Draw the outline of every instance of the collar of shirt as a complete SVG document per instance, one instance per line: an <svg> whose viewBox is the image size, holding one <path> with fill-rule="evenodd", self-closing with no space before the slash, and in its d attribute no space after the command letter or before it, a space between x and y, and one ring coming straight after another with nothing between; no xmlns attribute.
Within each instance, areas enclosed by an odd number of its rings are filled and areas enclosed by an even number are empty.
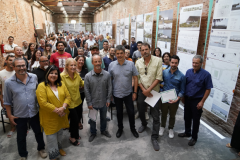
<svg viewBox="0 0 240 160"><path fill-rule="evenodd" d="M94 70L92 70L91 73L93 75L97 75L97 72L96 74ZM103 75L103 70L101 70L100 74Z"/></svg>
<svg viewBox="0 0 240 160"><path fill-rule="evenodd" d="M28 77L27 78L26 84L25 84L20 80L17 78L16 73L15 73L12 79L11 80L11 81L15 81L19 83L23 83L21 84L27 85L28 84L32 77L32 76L27 73Z"/></svg>
<svg viewBox="0 0 240 160"><path fill-rule="evenodd" d="M201 68L197 71L195 72L198 73L203 69ZM193 74L194 73L194 69L192 69Z"/></svg>
<svg viewBox="0 0 240 160"><path fill-rule="evenodd" d="M69 75L69 74L64 73L63 75L67 78L71 78ZM74 74L74 79L78 78L77 77L77 74L75 72Z"/></svg>
<svg viewBox="0 0 240 160"><path fill-rule="evenodd" d="M177 75L179 71L178 67L177 69L173 74L174 74ZM171 73L172 75L171 70L171 68L171 67L167 69L169 69L169 73Z"/></svg>
<svg viewBox="0 0 240 160"><path fill-rule="evenodd" d="M153 56L151 55L150 54L151 58L148 64L148 66L146 66L145 61L143 57L141 59L146 67L147 67L150 65L152 61Z"/></svg>
<svg viewBox="0 0 240 160"><path fill-rule="evenodd" d="M125 59L123 64L121 65L126 65L126 59ZM120 64L117 59L117 64L120 65Z"/></svg>

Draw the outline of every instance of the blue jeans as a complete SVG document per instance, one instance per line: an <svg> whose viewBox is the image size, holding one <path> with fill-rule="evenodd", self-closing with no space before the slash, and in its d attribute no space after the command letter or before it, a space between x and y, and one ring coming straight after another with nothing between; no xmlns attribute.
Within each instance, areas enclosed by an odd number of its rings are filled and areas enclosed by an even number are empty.
<svg viewBox="0 0 240 160"><path fill-rule="evenodd" d="M106 121L107 107L105 106L101 108L95 108L93 109L99 110L100 116L100 127L101 133L105 131L106 130L106 126L107 120ZM89 118L89 122L88 122L90 125L90 131L92 135L96 135L97 131L96 126L96 122L90 119Z"/></svg>

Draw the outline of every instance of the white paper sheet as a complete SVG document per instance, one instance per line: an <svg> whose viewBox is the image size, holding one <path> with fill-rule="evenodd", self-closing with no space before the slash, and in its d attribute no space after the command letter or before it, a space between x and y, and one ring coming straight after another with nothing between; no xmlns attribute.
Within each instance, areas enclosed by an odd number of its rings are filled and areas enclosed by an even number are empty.
<svg viewBox="0 0 240 160"><path fill-rule="evenodd" d="M147 103L152 107L154 107L158 101L161 97L161 94L153 90L152 89L151 94L154 96L152 97L147 97L145 100L146 104Z"/></svg>
<svg viewBox="0 0 240 160"><path fill-rule="evenodd" d="M96 122L97 118L98 111L97 110L93 108L94 109L90 110L89 111L88 117L92 120Z"/></svg>
<svg viewBox="0 0 240 160"><path fill-rule="evenodd" d="M175 89L170 89L172 90L166 90L168 91L161 92L161 95L162 103L166 103L170 101L168 100L176 100L177 98L176 92Z"/></svg>

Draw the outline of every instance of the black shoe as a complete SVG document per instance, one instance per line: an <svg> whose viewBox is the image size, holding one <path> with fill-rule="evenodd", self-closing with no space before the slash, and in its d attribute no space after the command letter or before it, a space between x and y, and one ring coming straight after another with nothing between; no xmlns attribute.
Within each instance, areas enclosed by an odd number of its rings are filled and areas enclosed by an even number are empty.
<svg viewBox="0 0 240 160"><path fill-rule="evenodd" d="M121 137L123 130L122 129L118 129L117 134L116 132L116 137L119 138Z"/></svg>
<svg viewBox="0 0 240 160"><path fill-rule="evenodd" d="M91 136L89 138L89 142L92 142L96 136L97 135L91 134Z"/></svg>
<svg viewBox="0 0 240 160"><path fill-rule="evenodd" d="M139 136L139 135L136 130L136 129L132 130L131 131L134 136L134 137L138 138Z"/></svg>
<svg viewBox="0 0 240 160"><path fill-rule="evenodd" d="M196 144L197 140L195 140L192 138L188 143L189 146L194 146Z"/></svg>
<svg viewBox="0 0 240 160"><path fill-rule="evenodd" d="M141 126L140 128L139 126L138 132L141 133L146 129L146 126Z"/></svg>
<svg viewBox="0 0 240 160"><path fill-rule="evenodd" d="M111 138L111 136L108 131L105 131L101 133L103 135L109 138Z"/></svg>
<svg viewBox="0 0 240 160"><path fill-rule="evenodd" d="M178 137L183 137L181 138L186 137L191 137L191 135L187 135L184 131L184 133L180 133L179 132Z"/></svg>
<svg viewBox="0 0 240 160"><path fill-rule="evenodd" d="M155 151L159 151L160 149L160 147L158 143L157 139L152 139L152 141L153 147Z"/></svg>
<svg viewBox="0 0 240 160"><path fill-rule="evenodd" d="M106 121L110 121L111 119L108 117L106 117Z"/></svg>

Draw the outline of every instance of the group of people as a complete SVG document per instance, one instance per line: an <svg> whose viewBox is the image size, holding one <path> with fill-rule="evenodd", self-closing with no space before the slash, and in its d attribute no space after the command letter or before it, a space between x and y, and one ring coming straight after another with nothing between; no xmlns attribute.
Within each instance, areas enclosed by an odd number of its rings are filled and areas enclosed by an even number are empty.
<svg viewBox="0 0 240 160"><path fill-rule="evenodd" d="M9 138L17 128L17 138L18 152L22 160L26 159L28 154L26 147L26 140L28 129L28 124L31 126L38 144L37 148L42 158L56 159L60 156L67 156L61 145L63 130L68 129L70 133L69 138L69 142L76 147L80 144L81 137L78 131L83 129L82 121L83 103L85 99L89 110L98 110L100 114L100 134L111 139L111 135L107 129L107 109L111 104L115 104L117 112L117 121L118 129L115 137L120 138L124 130L123 121L123 102L125 105L128 116L130 129L134 137L139 138L139 134L145 131L148 126L146 110L149 106L144 100L148 97L152 97L152 91L160 92L175 89L177 95L177 99L164 103L159 99L155 106L150 106L150 112L153 120L152 127L151 141L155 151L159 151L160 147L158 141L159 135L163 136L166 126L167 118L169 113L169 122L168 126L169 134L169 138L174 138L174 127L176 114L180 100L184 103L184 111L185 131L178 134L178 137L192 137L188 143L189 146L193 146L197 143L201 115L202 115L204 103L213 87L212 81L210 73L202 68L203 58L199 55L194 56L192 60L192 68L187 71L185 76L178 68L180 58L176 55L171 56L169 52L162 55L160 48L155 48L152 54L150 45L139 41L137 44L132 36L130 46L125 44L116 46L116 47L101 35L97 42L91 33L86 36L90 38L83 43L80 37L86 37L79 34L76 39L67 41L66 37L62 37L53 44L44 39L40 40L40 46L37 50L35 43L30 43L28 48L24 54L23 48L13 44L14 37L9 36L9 45L15 46L11 48L7 45L5 51L7 55L5 62L5 69L0 72L0 79L1 105L5 108L12 127L11 131L8 136ZM97 137L96 121L89 119L90 131L89 142L91 142ZM135 119L138 115L141 121L141 125L136 130ZM45 150L45 144L43 138L43 131L47 137L48 153ZM137 109L135 113L134 101L137 101ZM56 49L53 54L52 46L55 45ZM229 144L229 148L237 146Z"/></svg>

